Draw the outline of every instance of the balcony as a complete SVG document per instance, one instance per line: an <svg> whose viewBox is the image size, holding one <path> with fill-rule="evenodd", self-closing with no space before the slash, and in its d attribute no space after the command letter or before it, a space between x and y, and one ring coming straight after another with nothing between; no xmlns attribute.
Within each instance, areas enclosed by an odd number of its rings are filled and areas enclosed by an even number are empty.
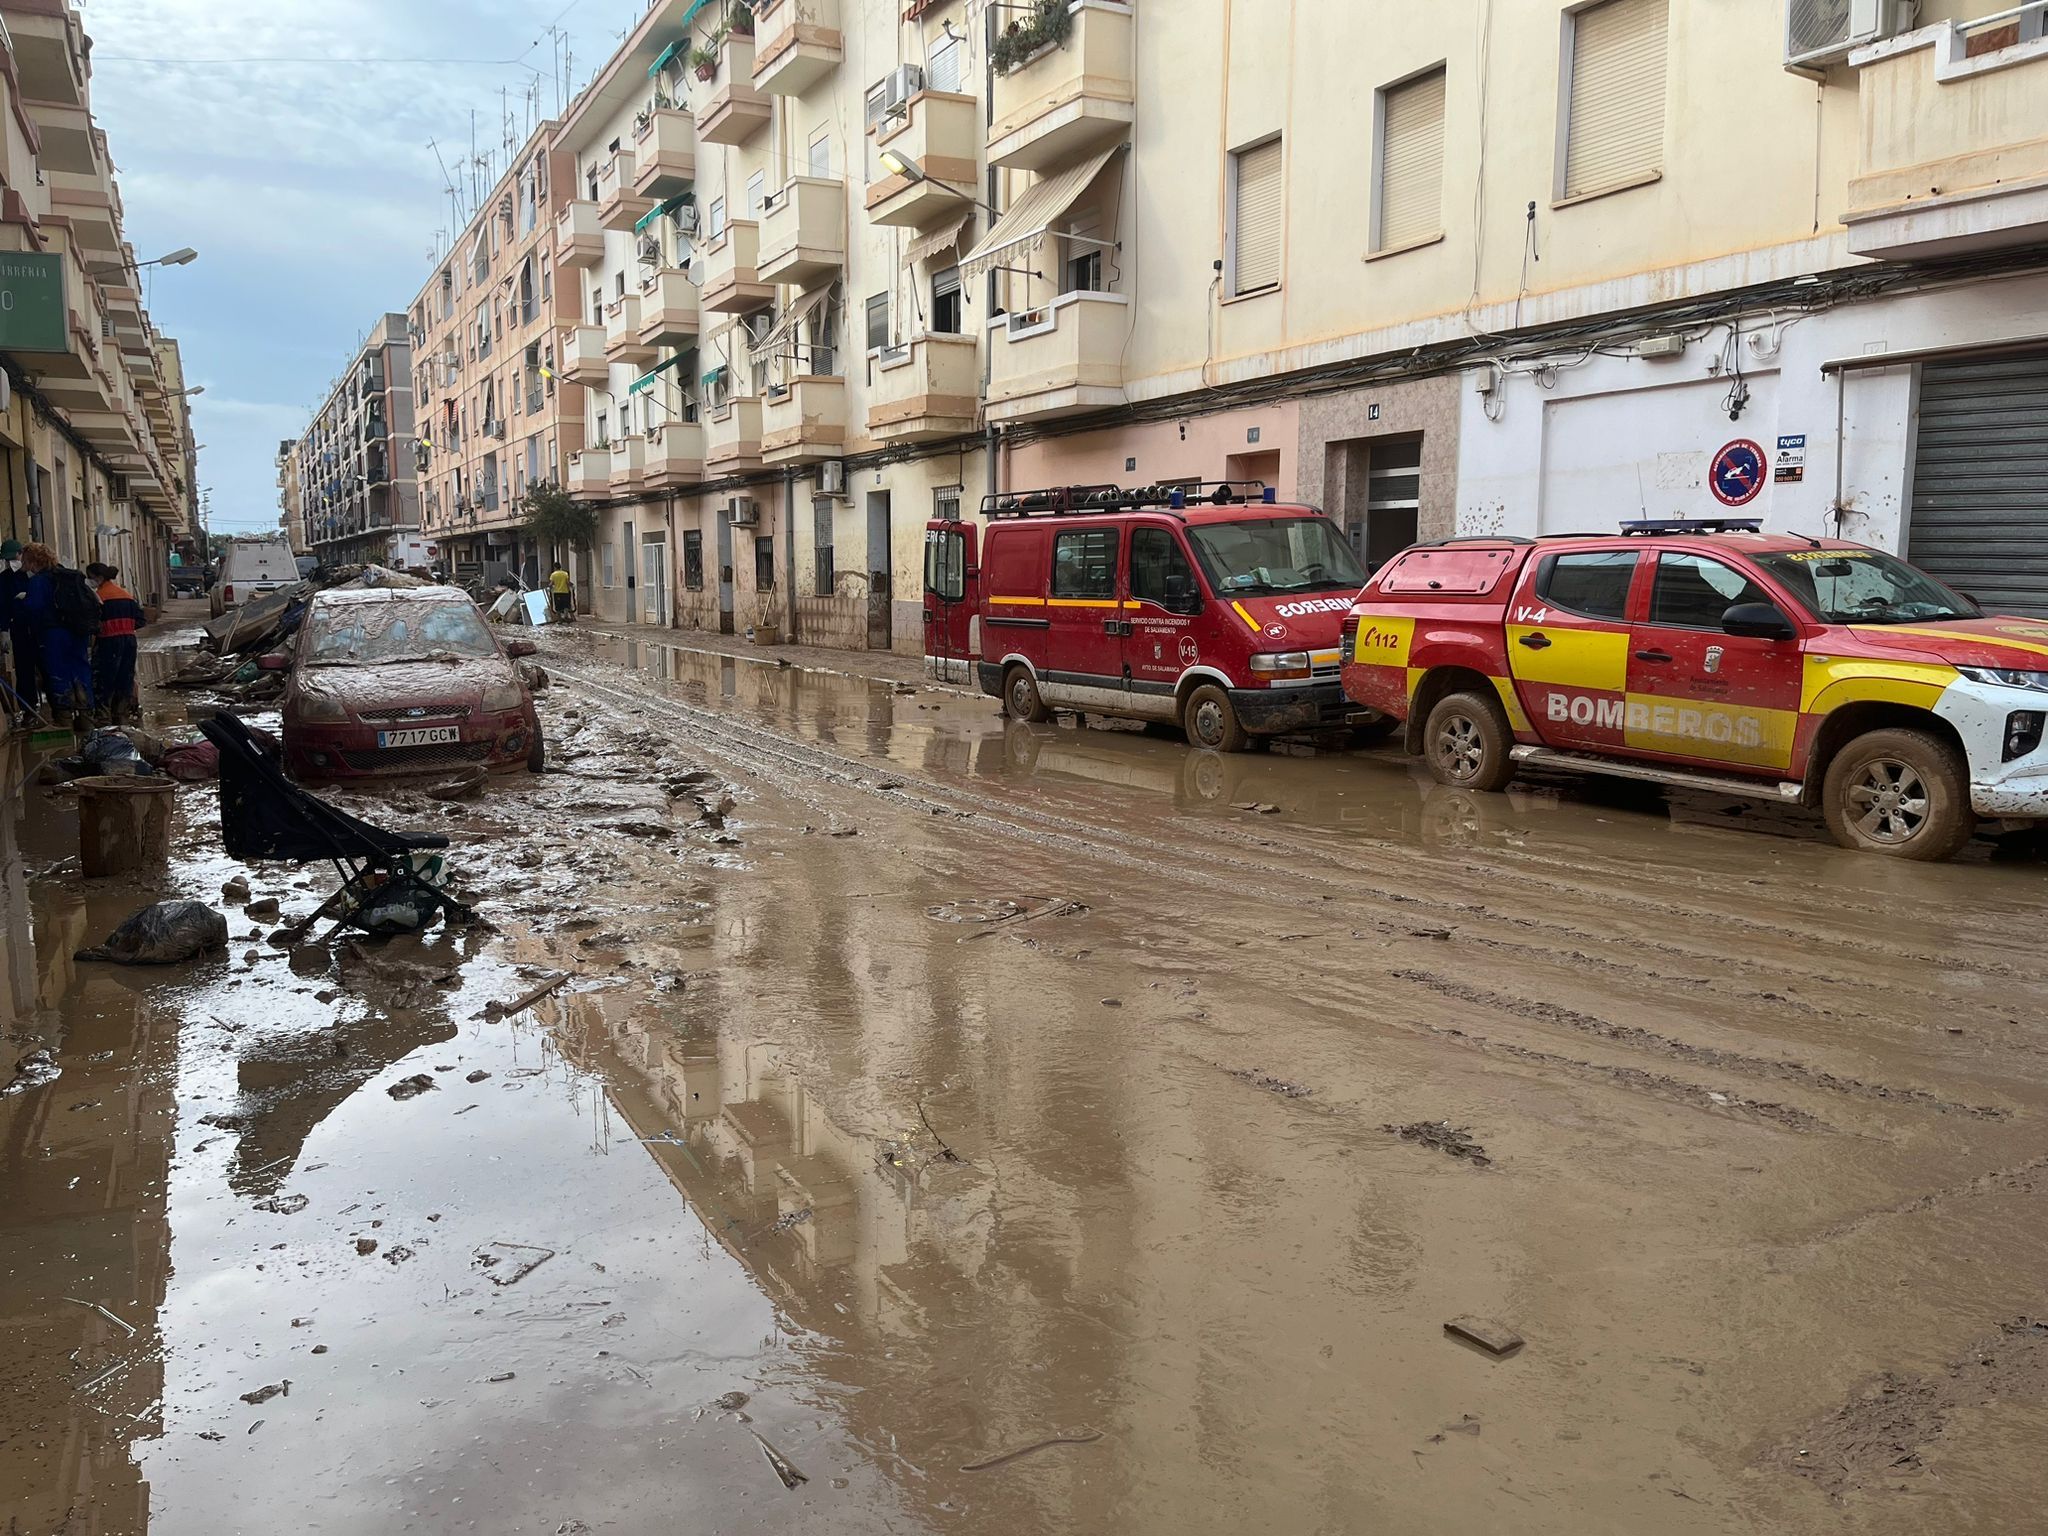
<svg viewBox="0 0 2048 1536"><path fill-rule="evenodd" d="M800 375L764 398L761 414L761 456L765 465L805 464L842 456L846 447L846 386L843 376Z"/></svg>
<svg viewBox="0 0 2048 1536"><path fill-rule="evenodd" d="M699 76L692 87L693 97L701 103L696 112L697 135L701 142L725 145L742 145L767 127L772 109L767 96L751 82L755 58L754 37L731 32L719 46L716 63L709 81Z"/></svg>
<svg viewBox="0 0 2048 1536"><path fill-rule="evenodd" d="M605 308L605 355L609 361L638 365L652 360L655 347L641 340L641 300L638 294L627 294L614 299Z"/></svg>
<svg viewBox="0 0 2048 1536"><path fill-rule="evenodd" d="M845 267L846 183L836 179L801 176L793 178L770 199L761 223L758 269L762 281L808 287L839 273Z"/></svg>
<svg viewBox="0 0 2048 1536"><path fill-rule="evenodd" d="M706 312L738 314L750 312L772 302L776 295L775 285L761 278L757 265L761 226L744 219L731 223L698 254L703 270L700 305Z"/></svg>
<svg viewBox="0 0 2048 1536"><path fill-rule="evenodd" d="M579 325L566 335L563 346L562 373L569 382L596 388L606 388L610 377L607 353L607 330L593 325Z"/></svg>
<svg viewBox="0 0 2048 1536"><path fill-rule="evenodd" d="M1848 207L1843 216L1850 251L1864 257L1915 260L2035 244L2048 239L2048 56L2041 8L1974 23L1939 22L1853 54L1861 119L1859 174L1848 184Z"/></svg>
<svg viewBox="0 0 2048 1536"><path fill-rule="evenodd" d="M653 209L653 199L639 194L634 188L634 157L631 151L622 148L611 156L599 170L596 184L598 223L606 230L630 232L639 219Z"/></svg>
<svg viewBox="0 0 2048 1536"><path fill-rule="evenodd" d="M123 259L117 201L106 177L53 170L45 173L52 214L68 219L81 253L94 265L118 265Z"/></svg>
<svg viewBox="0 0 2048 1536"><path fill-rule="evenodd" d="M995 76L987 155L990 166L1043 171L1129 137L1136 116L1131 7L1122 0L1070 0L1070 32L1064 41L1045 45L1007 73Z"/></svg>
<svg viewBox="0 0 2048 1536"><path fill-rule="evenodd" d="M640 321L639 338L648 348L685 346L693 342L700 327L700 291L684 272L674 269L662 269L652 274L642 285L639 301Z"/></svg>
<svg viewBox="0 0 2048 1536"><path fill-rule="evenodd" d="M704 468L709 478L760 467L762 447L762 402L756 398L742 397L730 400L725 407L709 414L703 424L705 453Z"/></svg>
<svg viewBox="0 0 2048 1536"><path fill-rule="evenodd" d="M926 179L916 180L886 174L866 186L865 205L870 224L913 228L972 211L978 178L977 159L980 129L978 104L974 96L924 91L911 98L903 115L887 118L870 129L877 150L891 150L922 167Z"/></svg>
<svg viewBox="0 0 2048 1536"><path fill-rule="evenodd" d="M633 186L636 193L654 203L686 190L694 182L696 134L694 119L685 111L664 107L645 114L635 125Z"/></svg>
<svg viewBox="0 0 2048 1536"><path fill-rule="evenodd" d="M565 270L601 265L604 255L604 227L599 218L598 205L590 200L575 200L564 205L556 217L555 257L557 268Z"/></svg>
<svg viewBox="0 0 2048 1536"><path fill-rule="evenodd" d="M1081 291L1066 293L1043 308L1012 313L992 323L987 415L992 424L1040 420L1126 404L1121 360L1129 330L1129 300L1120 294Z"/></svg>
<svg viewBox="0 0 2048 1536"><path fill-rule="evenodd" d="M837 67L843 57L843 40L839 25L839 0L755 0L756 54L752 71L753 85L769 94L799 96Z"/></svg>
<svg viewBox="0 0 2048 1536"><path fill-rule="evenodd" d="M976 338L962 335L926 335L915 338L908 346L875 356L867 419L868 434L884 443L916 442L968 433L975 427L979 395L979 374Z"/></svg>
<svg viewBox="0 0 2048 1536"><path fill-rule="evenodd" d="M704 477L706 450L705 430L700 424L692 422L670 422L648 431L643 485L647 489L674 489L700 482Z"/></svg>
<svg viewBox="0 0 2048 1536"><path fill-rule="evenodd" d="M608 448L597 447L570 454L568 488L572 496L586 499L607 497L610 492L610 474L611 454Z"/></svg>
<svg viewBox="0 0 2048 1536"><path fill-rule="evenodd" d="M24 97L76 106L84 105L88 72L85 60L85 43L78 15L67 6L31 11L10 7L6 24Z"/></svg>
<svg viewBox="0 0 2048 1536"><path fill-rule="evenodd" d="M614 442L611 447L608 478L610 489L616 493L639 488L645 469L646 459L646 441L640 435L629 435Z"/></svg>

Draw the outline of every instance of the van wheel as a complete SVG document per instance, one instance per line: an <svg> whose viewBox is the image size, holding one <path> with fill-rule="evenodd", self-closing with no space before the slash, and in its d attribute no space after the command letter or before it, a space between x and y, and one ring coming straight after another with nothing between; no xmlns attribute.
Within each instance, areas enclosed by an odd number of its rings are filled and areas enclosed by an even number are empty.
<svg viewBox="0 0 2048 1536"><path fill-rule="evenodd" d="M1236 752L1246 750L1250 742L1225 691L1215 683L1204 683L1190 693L1183 708L1183 729L1190 744L1194 747L1221 752Z"/></svg>
<svg viewBox="0 0 2048 1536"><path fill-rule="evenodd" d="M1926 732L1910 729L1883 729L1853 739L1830 762L1823 781L1822 806L1830 834L1844 847L1922 861L1950 859L1971 837L1975 827L1963 766L1953 748Z"/></svg>
<svg viewBox="0 0 2048 1536"><path fill-rule="evenodd" d="M1513 737L1496 700L1472 691L1449 694L1432 707L1423 731L1423 751L1428 768L1441 783L1456 788L1495 791L1503 789L1515 774L1510 751Z"/></svg>
<svg viewBox="0 0 2048 1536"><path fill-rule="evenodd" d="M1006 711L1013 720L1026 723L1044 723L1052 718L1052 712L1043 702L1034 677L1028 667L1016 664L1006 673L1004 681L1004 699Z"/></svg>

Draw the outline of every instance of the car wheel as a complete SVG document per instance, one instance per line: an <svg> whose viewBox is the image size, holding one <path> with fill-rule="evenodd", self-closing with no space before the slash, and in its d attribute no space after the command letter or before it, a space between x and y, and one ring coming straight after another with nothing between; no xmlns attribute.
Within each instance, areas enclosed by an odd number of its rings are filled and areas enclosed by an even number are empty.
<svg viewBox="0 0 2048 1536"><path fill-rule="evenodd" d="M1004 699L1006 711L1013 720L1026 723L1043 723L1051 719L1052 712L1044 703L1030 669L1021 665L1013 665L1004 677Z"/></svg>
<svg viewBox="0 0 2048 1536"><path fill-rule="evenodd" d="M1183 729L1190 744L1198 748L1222 752L1246 751L1251 739L1242 726L1226 692L1216 684L1204 683L1191 692L1184 706L1182 716Z"/></svg>
<svg viewBox="0 0 2048 1536"><path fill-rule="evenodd" d="M1513 737L1496 700L1474 692L1458 692L1446 696L1431 709L1423 733L1423 752L1429 770L1441 783L1455 788L1494 791L1502 790L1515 774L1510 752Z"/></svg>
<svg viewBox="0 0 2048 1536"><path fill-rule="evenodd" d="M529 771L536 774L543 772L545 765L545 741L540 729L536 727L526 761L526 765Z"/></svg>
<svg viewBox="0 0 2048 1536"><path fill-rule="evenodd" d="M1830 762L1823 781L1822 806L1830 833L1842 847L1922 861L1948 860L1972 837L1975 827L1963 764L1953 748L1927 732L1903 728L1874 731L1850 741Z"/></svg>

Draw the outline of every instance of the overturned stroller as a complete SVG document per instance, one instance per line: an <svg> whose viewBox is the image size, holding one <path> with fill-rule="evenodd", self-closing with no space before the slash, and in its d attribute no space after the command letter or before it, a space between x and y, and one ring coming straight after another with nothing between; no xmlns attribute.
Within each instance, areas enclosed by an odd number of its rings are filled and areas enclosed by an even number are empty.
<svg viewBox="0 0 2048 1536"><path fill-rule="evenodd" d="M322 920L376 935L421 931L441 912L452 922L474 922L474 912L445 891L441 854L449 839L439 835L389 832L342 812L289 780L273 757L237 717L222 715L201 722L199 728L219 754L222 834L226 851L236 859L332 863L344 882L297 930L300 935Z"/></svg>

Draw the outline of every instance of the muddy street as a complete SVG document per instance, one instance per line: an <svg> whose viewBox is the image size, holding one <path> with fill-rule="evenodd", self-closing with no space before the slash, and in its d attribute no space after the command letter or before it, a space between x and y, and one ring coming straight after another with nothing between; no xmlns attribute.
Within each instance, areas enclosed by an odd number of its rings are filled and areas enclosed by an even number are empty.
<svg viewBox="0 0 2048 1536"><path fill-rule="evenodd" d="M1484 797L1443 789L1393 753L1213 755L1139 730L1005 725L991 700L940 687L575 630L542 632L548 771L443 803L408 785L331 797L380 825L445 831L453 883L483 921L391 941L271 939L334 889L332 871L227 859L212 784L183 787L162 879L80 877L76 799L37 782L38 755L9 743L0 889L8 937L0 1063L0 1349L15 1368L0 1418L0 1498L20 1532L755 1531L2018 1532L2038 1523L2048 1396L2041 1202L2048 1156L2041 863L1982 844L1951 866L1850 855L1792 811L1557 780ZM71 958L159 896L202 899L228 917L228 952L156 969ZM181 638L169 624L143 663L159 677ZM183 699L150 690L153 724L179 720Z"/></svg>

